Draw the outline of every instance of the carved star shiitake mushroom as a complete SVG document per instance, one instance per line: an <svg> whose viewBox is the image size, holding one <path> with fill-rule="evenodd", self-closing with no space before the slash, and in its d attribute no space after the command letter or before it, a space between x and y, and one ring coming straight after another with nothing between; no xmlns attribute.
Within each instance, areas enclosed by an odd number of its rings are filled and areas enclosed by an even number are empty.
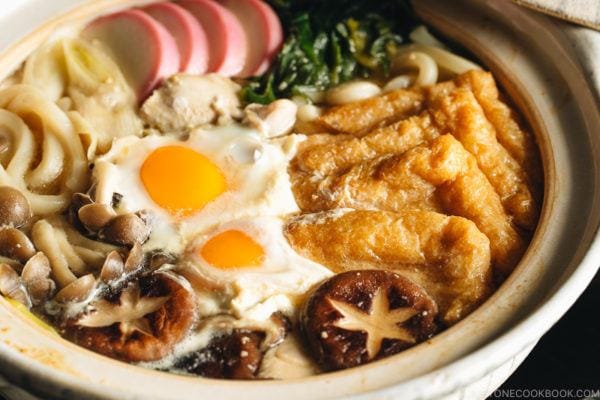
<svg viewBox="0 0 600 400"><path fill-rule="evenodd" d="M154 336L148 320L144 317L155 312L163 306L169 298L168 296L158 297L141 297L139 285L131 284L124 289L120 296L118 304L115 304L103 299L97 302L93 305L94 311L83 316L76 322L79 326L91 328L97 328L110 326L114 324L118 324L118 329L122 333L125 340L131 336L136 331L149 336Z"/></svg>
<svg viewBox="0 0 600 400"><path fill-rule="evenodd" d="M141 277L139 281L127 284L120 292L90 303L90 311L67 323L66 335L78 344L108 356L130 362L153 361L164 357L187 335L195 320L196 316L194 295L187 282L183 278L167 272L158 272L148 276Z"/></svg>
<svg viewBox="0 0 600 400"><path fill-rule="evenodd" d="M438 311L436 303L422 288L408 279L390 271L376 270L365 270L341 273L327 280L310 295L301 312L301 326L313 355L318 363L326 370L337 370L359 365L400 352L432 336L437 330L435 319Z"/></svg>

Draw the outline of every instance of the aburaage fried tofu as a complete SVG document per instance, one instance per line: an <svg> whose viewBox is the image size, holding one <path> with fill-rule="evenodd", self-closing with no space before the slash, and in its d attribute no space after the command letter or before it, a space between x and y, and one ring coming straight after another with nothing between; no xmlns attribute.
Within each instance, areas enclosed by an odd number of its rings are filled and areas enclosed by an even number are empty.
<svg viewBox="0 0 600 400"><path fill-rule="evenodd" d="M347 170L320 180L305 178L295 182L295 193L299 206L305 211L316 211L347 207L359 209L376 209L400 212L404 210L430 210L449 213L473 220L478 227L491 241L492 260L496 263L502 274L509 273L522 253L523 242L503 208L500 198L484 174L480 170L474 157L451 135L443 135L427 144L416 147L402 154L385 156L357 164Z"/></svg>
<svg viewBox="0 0 600 400"><path fill-rule="evenodd" d="M533 184L539 184L542 179L541 163L538 149L532 135L521 127L520 116L501 100L495 81L491 73L473 70L458 76L455 80L456 84L470 89L483 109L487 118L496 130L497 139L500 143L523 168ZM534 193L539 188L534 186Z"/></svg>
<svg viewBox="0 0 600 400"><path fill-rule="evenodd" d="M536 223L538 211L532 194L527 184L527 179L524 170L498 141L494 128L487 119L483 110L470 90L462 87L456 88L448 92L439 86L435 86L429 90L429 111L440 131L449 133L456 137L470 153L474 155L480 168L499 195L507 213L513 217L516 224L530 230Z"/></svg>
<svg viewBox="0 0 600 400"><path fill-rule="evenodd" d="M290 220L286 228L286 235L294 247L304 255L338 272L369 268L394 270L409 277L424 287L435 299L445 322L451 324L459 320L484 300L491 290L491 274L489 240L472 222L464 218L423 211L409 211L399 212L334 210L315 214L309 214Z"/></svg>
<svg viewBox="0 0 600 400"><path fill-rule="evenodd" d="M326 175L350 167L355 164L385 154L400 154L424 142L431 140L440 135L439 130L432 122L430 115L426 112L421 115L408 118L374 130L359 139L349 135L317 135L309 136L304 146L305 150L300 151L294 161L293 167L301 171Z"/></svg>
<svg viewBox="0 0 600 400"><path fill-rule="evenodd" d="M343 106L334 107L327 111L315 121L315 128L321 132L326 132L350 134L358 136L362 135L382 124L388 124L418 113L423 107L424 98L422 92L418 90L406 90L400 89L373 98Z"/></svg>
<svg viewBox="0 0 600 400"><path fill-rule="evenodd" d="M535 145L531 137L519 128L518 124L511 117L509 108L498 100L497 91L490 88L491 75L480 71L472 71L452 81L442 83L425 90L427 110L420 114L374 130L360 138L335 135L327 137L320 135L318 139L309 138L297 156L291 169L292 176L302 171L303 180L306 175L325 176L350 167L355 164L387 154L400 154L424 142L430 141L442 134L447 133L454 135L477 160L479 166L499 195L504 207L516 224L525 229L532 229L537 221L538 205L534 195L536 188L531 185L526 172L525 157L517 150L522 147L527 148ZM536 150L527 165L531 164L535 176L539 175L539 160ZM512 154L499 141L499 129L503 132L504 142L511 142ZM487 114L494 114L495 126L487 118ZM364 108L367 102L361 102L360 107ZM477 96L471 89L477 87ZM484 99L480 105L478 98ZM491 86L496 89L492 79ZM514 158L513 153L521 162Z"/></svg>

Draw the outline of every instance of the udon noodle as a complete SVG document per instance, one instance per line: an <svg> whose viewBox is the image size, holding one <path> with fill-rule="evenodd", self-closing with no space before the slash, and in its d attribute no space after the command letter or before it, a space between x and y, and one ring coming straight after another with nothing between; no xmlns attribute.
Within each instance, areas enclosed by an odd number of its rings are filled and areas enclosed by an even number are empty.
<svg viewBox="0 0 600 400"><path fill-rule="evenodd" d="M49 259L58 286L62 288L73 282L78 278L87 274L101 267L108 253L118 248L108 244L95 241L85 237L72 227L62 217L53 217L46 219L40 220L32 227L32 239L38 250L42 251Z"/></svg>
<svg viewBox="0 0 600 400"><path fill-rule="evenodd" d="M9 151L2 154L2 165L0 169L0 184L17 187L24 193L31 203L34 213L44 215L60 212L68 206L72 194L85 189L88 183L88 170L87 159L82 145L68 116L53 102L49 100L36 88L22 83L0 91L0 107L4 109L0 114L0 125L7 134L9 141Z"/></svg>

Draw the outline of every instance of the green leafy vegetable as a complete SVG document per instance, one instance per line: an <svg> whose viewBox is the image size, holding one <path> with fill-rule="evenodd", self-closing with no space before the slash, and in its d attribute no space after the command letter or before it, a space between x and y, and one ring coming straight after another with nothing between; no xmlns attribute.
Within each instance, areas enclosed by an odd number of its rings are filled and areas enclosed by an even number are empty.
<svg viewBox="0 0 600 400"><path fill-rule="evenodd" d="M271 70L264 75L249 81L243 89L243 95L246 101L266 104L280 97L302 96L310 99L314 93L356 78L378 75L386 76L389 72L390 62L398 46L417 23L407 0L270 0L271 4L277 12L287 30L286 34L287 38Z"/></svg>

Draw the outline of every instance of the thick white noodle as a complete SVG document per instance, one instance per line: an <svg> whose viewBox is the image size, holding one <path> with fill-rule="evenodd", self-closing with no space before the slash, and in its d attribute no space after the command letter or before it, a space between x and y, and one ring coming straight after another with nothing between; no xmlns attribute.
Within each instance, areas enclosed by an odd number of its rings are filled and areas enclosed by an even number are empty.
<svg viewBox="0 0 600 400"><path fill-rule="evenodd" d="M67 115L54 103L46 99L40 91L32 86L19 84L0 91L0 116L0 123L4 128L4 132L9 135L9 147L13 152L9 162L5 160L0 171L0 180L2 184L13 186L21 190L30 201L35 215L46 215L60 212L68 206L72 193L87 189L89 177L88 161L80 141ZM37 141L27 123L31 124L36 131Z"/></svg>
<svg viewBox="0 0 600 400"><path fill-rule="evenodd" d="M36 248L44 252L50 261L54 277L59 287L64 287L78 278L101 268L108 253L117 249L117 247L92 240L83 236L65 221L63 217L55 216L39 221L33 226L31 236Z"/></svg>
<svg viewBox="0 0 600 400"><path fill-rule="evenodd" d="M52 275L58 286L62 288L73 282L77 279L69 267L68 261L61 250L60 245L56 240L56 233L54 227L45 220L40 220L33 226L31 234L33 242L38 250L43 252L48 258L50 262L52 270Z"/></svg>
<svg viewBox="0 0 600 400"><path fill-rule="evenodd" d="M381 88L373 82L361 80L359 81L353 81L342 84L332 88L327 91L325 97L326 102L331 105L342 105L367 99L377 95L381 93Z"/></svg>
<svg viewBox="0 0 600 400"><path fill-rule="evenodd" d="M97 151L98 141L98 134L82 116L79 112L75 111L66 112L72 123L77 134L78 134L87 156L88 160L92 160L95 156Z"/></svg>
<svg viewBox="0 0 600 400"><path fill-rule="evenodd" d="M416 75L408 73L406 74L399 75L387 82L382 91L385 93L396 90L401 89L406 89L412 86L416 79Z"/></svg>
<svg viewBox="0 0 600 400"><path fill-rule="evenodd" d="M447 50L448 48L441 42L430 33L428 29L425 25L420 25L412 31L409 35L411 41L418 44L430 46L439 48Z"/></svg>
<svg viewBox="0 0 600 400"><path fill-rule="evenodd" d="M44 134L41 152L42 152L42 157L37 167L29 172L26 179L29 185L29 187L35 190L44 190L45 187L52 187L54 183L58 180L62 172L65 155L59 140L54 136Z"/></svg>
<svg viewBox="0 0 600 400"><path fill-rule="evenodd" d="M438 66L432 57L420 51L413 51L409 52L403 52L395 58L392 64L392 71L404 71L412 69L417 69L417 76L413 84L415 86L427 86L437 83L438 77Z"/></svg>
<svg viewBox="0 0 600 400"><path fill-rule="evenodd" d="M437 65L439 69L445 72L458 75L473 69L481 69L480 66L466 59L448 51L437 47L414 43L399 48L398 57L403 57L406 53L417 52L424 53L433 59Z"/></svg>
<svg viewBox="0 0 600 400"><path fill-rule="evenodd" d="M30 169L37 151L37 145L30 130L20 117L8 111L0 109L0 128L4 134L9 136L8 141L9 148L12 152L12 156L2 161L4 161L0 166L0 184L17 188L27 197L35 214L49 214L59 212L65 208L70 198L70 194L64 193L56 195L50 195L34 193L29 188L26 176Z"/></svg>
<svg viewBox="0 0 600 400"><path fill-rule="evenodd" d="M297 119L302 122L310 122L318 118L322 113L322 108L312 104L305 104L298 106L297 115Z"/></svg>

